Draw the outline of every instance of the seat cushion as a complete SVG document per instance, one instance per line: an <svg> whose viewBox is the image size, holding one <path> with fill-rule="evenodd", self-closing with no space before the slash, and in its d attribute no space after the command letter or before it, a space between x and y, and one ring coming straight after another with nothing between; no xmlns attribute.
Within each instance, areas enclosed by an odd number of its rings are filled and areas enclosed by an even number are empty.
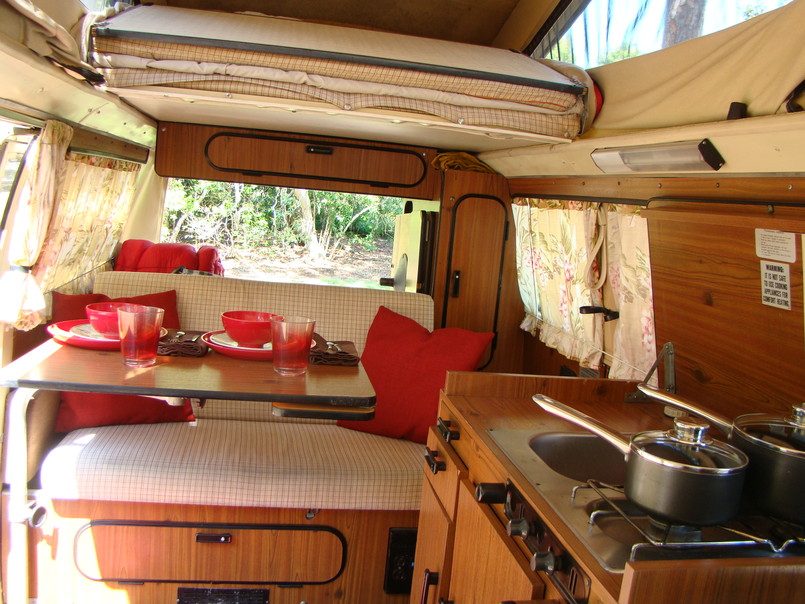
<svg viewBox="0 0 805 604"><path fill-rule="evenodd" d="M414 510L419 508L423 475L423 447L415 443L352 431L330 424L322 424L205 420L195 425L184 423L112 426L82 429L70 433L46 456L41 473L43 491L52 499L76 499L227 506L250 506L292 508L398 510Z"/></svg>
<svg viewBox="0 0 805 604"><path fill-rule="evenodd" d="M436 424L440 390L444 385L447 371L471 371L476 369L485 350L494 337L494 333L480 333L458 328L446 328L430 331L416 322L381 305L369 330L366 345L361 360L376 392L375 418L368 421L340 420L339 426L383 436L408 439L414 442L425 443L429 426Z"/></svg>

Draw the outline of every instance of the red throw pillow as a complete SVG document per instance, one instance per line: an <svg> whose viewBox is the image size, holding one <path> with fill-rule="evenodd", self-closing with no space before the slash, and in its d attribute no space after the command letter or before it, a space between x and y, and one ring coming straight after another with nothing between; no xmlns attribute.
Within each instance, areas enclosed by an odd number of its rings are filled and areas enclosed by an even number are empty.
<svg viewBox="0 0 805 604"><path fill-rule="evenodd" d="M86 318L85 308L87 304L110 301L109 297L104 294L85 294L73 295L63 294L53 291L52 296L52 317L49 323L53 324L63 321L82 319ZM111 301L119 301L158 307L164 309L163 326L170 329L181 329L177 306L177 290L168 290L161 292L143 295L115 298Z"/></svg>
<svg viewBox="0 0 805 604"><path fill-rule="evenodd" d="M339 426L364 432L425 443L428 427L436 423L440 389L444 386L446 370L475 370L486 348L493 338L494 333L478 333L458 328L444 328L430 332L413 320L381 306L368 332L366 345L361 360L376 392L375 418L369 421L338 421Z"/></svg>
<svg viewBox="0 0 805 604"><path fill-rule="evenodd" d="M63 392L56 420L55 431L60 432L68 432L79 428L112 425L194 421L194 416L188 399L185 405L180 407L171 406L160 400L140 396L92 393ZM86 318L85 305L91 303L109 301L109 297L103 294L92 294L70 295L52 292L52 323ZM114 300L159 307L164 309L163 326L167 328L181 329L177 307L177 295L175 289L162 292L114 299Z"/></svg>
<svg viewBox="0 0 805 604"><path fill-rule="evenodd" d="M65 433L81 428L115 425L178 422L187 422L195 420L191 404L188 398L183 406L172 406L160 400L139 396L98 393L63 392L54 430L61 433Z"/></svg>
<svg viewBox="0 0 805 604"><path fill-rule="evenodd" d="M170 329L181 329L177 306L177 294L176 290L169 290L163 292L134 296L114 298L110 301L118 301L157 307L164 309L163 323L163 327Z"/></svg>
<svg viewBox="0 0 805 604"><path fill-rule="evenodd" d="M52 316L50 322L54 324L59 322L86 318L85 306L89 304L110 301L107 295L90 293L92 294L72 295L64 294L54 291L51 292L52 300Z"/></svg>

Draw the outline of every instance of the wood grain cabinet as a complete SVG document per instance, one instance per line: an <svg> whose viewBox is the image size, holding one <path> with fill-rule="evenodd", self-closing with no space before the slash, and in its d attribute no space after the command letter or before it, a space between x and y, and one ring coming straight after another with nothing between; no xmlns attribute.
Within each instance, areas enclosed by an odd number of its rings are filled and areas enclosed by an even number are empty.
<svg viewBox="0 0 805 604"><path fill-rule="evenodd" d="M536 601L544 595L545 587L537 574L530 570L525 554L515 546L490 506L476 501L475 486L469 479L470 471L453 445L461 442L461 451L471 451L474 447L469 438L439 419L439 428L432 427L429 435L424 469L425 474L410 604L484 604L513 601Z"/></svg>
<svg viewBox="0 0 805 604"><path fill-rule="evenodd" d="M75 537L75 562L79 573L94 581L236 583L291 584L320 584L332 581L342 572L346 561L346 540L340 532L329 527L301 525L250 525L170 522L115 521L90 521Z"/></svg>
<svg viewBox="0 0 805 604"><path fill-rule="evenodd" d="M451 567L452 545L455 529L455 520L459 481L467 475L466 467L450 446L441 436L436 427L431 427L427 440L426 458L423 464L425 475L417 535L417 541L410 604L435 604L447 598L449 591Z"/></svg>
<svg viewBox="0 0 805 604"><path fill-rule="evenodd" d="M438 196L439 173L430 164L436 153L435 149L318 136L245 129L163 122L158 125L155 168L158 174L166 177L189 178L279 186L428 199L434 199Z"/></svg>
<svg viewBox="0 0 805 604"><path fill-rule="evenodd" d="M480 332L493 332L497 335L481 365L486 371L517 372L522 370L523 346L524 339L519 327L523 317L523 307L517 283L514 233L510 200L505 179L499 175L474 172L446 171L444 177L433 291L436 325L442 327L459 327Z"/></svg>

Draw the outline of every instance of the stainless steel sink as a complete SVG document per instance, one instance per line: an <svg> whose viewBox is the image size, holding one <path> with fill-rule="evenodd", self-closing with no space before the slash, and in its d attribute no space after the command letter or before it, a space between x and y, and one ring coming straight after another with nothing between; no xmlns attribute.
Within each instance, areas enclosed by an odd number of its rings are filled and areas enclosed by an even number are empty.
<svg viewBox="0 0 805 604"><path fill-rule="evenodd" d="M489 434L507 457L518 467L525 477L543 490L557 488L565 488L569 485L584 483L591 479L610 485L623 485L626 477L626 462L622 454L613 446L594 434L583 432L536 432L525 430L490 430Z"/></svg>
<svg viewBox="0 0 805 604"><path fill-rule="evenodd" d="M626 475L626 465L623 455L613 446L596 435L585 433L549 432L536 435L529 439L528 444L530 448L551 470L568 478L582 482L592 479L611 485L623 485Z"/></svg>

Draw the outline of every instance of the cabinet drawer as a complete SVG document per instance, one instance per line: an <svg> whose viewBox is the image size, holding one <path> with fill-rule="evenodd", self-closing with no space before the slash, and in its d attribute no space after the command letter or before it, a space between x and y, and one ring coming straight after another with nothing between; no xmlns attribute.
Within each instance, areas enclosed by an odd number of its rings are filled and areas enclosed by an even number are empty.
<svg viewBox="0 0 805 604"><path fill-rule="evenodd" d="M338 530L320 525L253 525L122 521L101 521L91 521L77 533L75 539L75 563L78 570L89 579L101 581L156 582L166 581L190 583L194 582L290 584L326 583L340 576L346 560L346 540Z"/></svg>
<svg viewBox="0 0 805 604"><path fill-rule="evenodd" d="M467 470L463 463L450 444L443 439L436 427L430 426L427 442L427 458L425 464L425 474L435 493L451 521L454 519L458 489L459 479L466 476Z"/></svg>

